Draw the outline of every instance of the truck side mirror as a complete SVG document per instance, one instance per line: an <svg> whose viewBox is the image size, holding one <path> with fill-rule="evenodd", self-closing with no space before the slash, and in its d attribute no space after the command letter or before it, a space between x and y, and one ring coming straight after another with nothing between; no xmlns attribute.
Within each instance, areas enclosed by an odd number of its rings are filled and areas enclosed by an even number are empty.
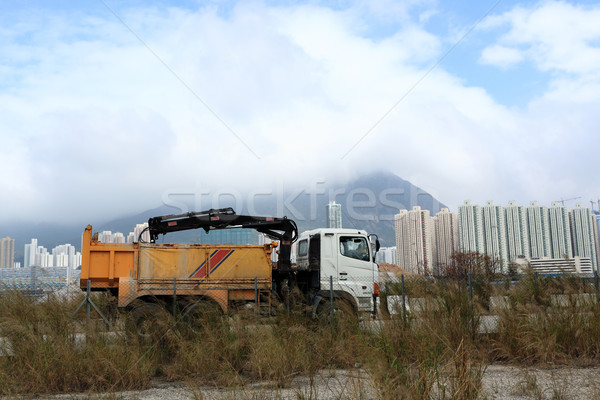
<svg viewBox="0 0 600 400"><path fill-rule="evenodd" d="M380 249L380 243L378 239L376 239L376 251L378 252Z"/></svg>

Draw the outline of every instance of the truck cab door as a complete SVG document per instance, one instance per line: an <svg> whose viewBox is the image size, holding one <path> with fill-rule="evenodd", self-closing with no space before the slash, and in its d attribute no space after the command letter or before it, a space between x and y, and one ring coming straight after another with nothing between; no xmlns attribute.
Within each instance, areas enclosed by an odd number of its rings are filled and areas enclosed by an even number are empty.
<svg viewBox="0 0 600 400"><path fill-rule="evenodd" d="M338 236L337 247L338 247L337 268L338 275L334 278L337 282L341 290L349 292L355 298L360 309L369 310L372 306L372 298L374 286L374 277L371 245L367 237L359 235L344 234Z"/></svg>

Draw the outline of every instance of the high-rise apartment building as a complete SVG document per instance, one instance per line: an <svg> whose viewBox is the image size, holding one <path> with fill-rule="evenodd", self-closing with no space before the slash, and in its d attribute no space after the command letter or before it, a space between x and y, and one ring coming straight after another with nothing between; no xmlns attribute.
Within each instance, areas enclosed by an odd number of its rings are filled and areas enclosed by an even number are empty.
<svg viewBox="0 0 600 400"><path fill-rule="evenodd" d="M401 210L395 217L396 239L397 258L398 264L407 271L422 274L429 274L434 273L433 268L433 226L432 219L428 210L421 210L420 206L414 206L412 210Z"/></svg>
<svg viewBox="0 0 600 400"><path fill-rule="evenodd" d="M0 240L0 268L14 268L14 239L7 236Z"/></svg>
<svg viewBox="0 0 600 400"><path fill-rule="evenodd" d="M450 265L452 254L459 249L458 220L458 216L455 212L450 212L448 208L442 208L440 212L433 217L433 228L434 244L433 248L434 254L434 273L439 274L444 267Z"/></svg>
<svg viewBox="0 0 600 400"><path fill-rule="evenodd" d="M335 202L336 201L332 201L326 206L327 220L327 228L342 228L342 212L341 205Z"/></svg>
<svg viewBox="0 0 600 400"><path fill-rule="evenodd" d="M570 224L569 219L569 213L567 208L555 201L548 209L551 247L551 253L550 257L555 259L564 258L571 259L573 255Z"/></svg>
<svg viewBox="0 0 600 400"><path fill-rule="evenodd" d="M592 213L590 208L585 208L578 204L570 213L569 212L573 253L574 256L585 257L591 258L594 270L597 271L598 263L596 250L598 237L597 232L596 218Z"/></svg>
<svg viewBox="0 0 600 400"><path fill-rule="evenodd" d="M527 209L527 215L528 221L531 258L536 258L551 257L551 243L549 219L549 215L547 207L538 205L537 202L531 202Z"/></svg>
<svg viewBox="0 0 600 400"><path fill-rule="evenodd" d="M484 248L483 253L487 254L493 259L498 260L502 260L506 266L508 262L508 253L506 235L506 216L503 206L494 205L492 201L488 201L485 206L481 207L482 212L484 244Z"/></svg>
<svg viewBox="0 0 600 400"><path fill-rule="evenodd" d="M377 252L376 262L379 263L385 263L397 265L397 251L396 247L381 247L378 253Z"/></svg>
<svg viewBox="0 0 600 400"><path fill-rule="evenodd" d="M506 219L507 249L508 257L508 261L513 261L521 257L529 259L531 255L529 243L529 228L527 220L527 211L526 207L518 205L512 200L505 209Z"/></svg>
<svg viewBox="0 0 600 400"><path fill-rule="evenodd" d="M24 247L24 267L27 268L33 266L35 263L35 256L37 249L37 239L33 238L29 244L25 244Z"/></svg>
<svg viewBox="0 0 600 400"><path fill-rule="evenodd" d="M483 217L482 211L480 205L474 205L469 201L465 201L463 205L459 206L458 212L459 232L459 250L462 251L484 253L484 240Z"/></svg>
<svg viewBox="0 0 600 400"><path fill-rule="evenodd" d="M136 225L133 231L128 234L126 242L129 243L137 243L140 239L140 235L142 235L141 238L142 241L147 243L150 242L150 238L149 231L145 228L148 228L148 223L147 222Z"/></svg>

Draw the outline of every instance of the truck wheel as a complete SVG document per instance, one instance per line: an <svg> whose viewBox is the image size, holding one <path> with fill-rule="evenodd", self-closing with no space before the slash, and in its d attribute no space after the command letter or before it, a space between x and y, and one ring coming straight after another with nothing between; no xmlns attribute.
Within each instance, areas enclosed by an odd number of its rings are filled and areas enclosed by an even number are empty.
<svg viewBox="0 0 600 400"><path fill-rule="evenodd" d="M334 299L333 306L329 299L325 299L320 302L316 312L316 318L320 324L325 325L342 322L348 322L355 323L358 318L356 311L348 301L343 299Z"/></svg>
<svg viewBox="0 0 600 400"><path fill-rule="evenodd" d="M141 303L134 305L130 312L126 322L128 331L137 333L138 337L144 340L152 340L163 335L170 327L171 316L160 304L148 302L141 302Z"/></svg>
<svg viewBox="0 0 600 400"><path fill-rule="evenodd" d="M197 334L204 328L209 327L213 327L220 322L223 315L223 312L220 306L214 301L207 299L200 299L202 300L193 301L187 304L182 311L181 317L183 324L190 333Z"/></svg>

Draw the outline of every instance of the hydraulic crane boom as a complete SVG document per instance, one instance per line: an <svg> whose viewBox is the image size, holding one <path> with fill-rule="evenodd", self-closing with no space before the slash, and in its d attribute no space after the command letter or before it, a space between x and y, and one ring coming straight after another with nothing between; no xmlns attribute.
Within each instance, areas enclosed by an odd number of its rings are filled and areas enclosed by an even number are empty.
<svg viewBox="0 0 600 400"><path fill-rule="evenodd" d="M178 231L202 228L207 232L217 229L250 228L266 235L273 239L280 241L279 264L279 269L289 269L291 265L290 259L291 245L298 238L298 230L295 222L285 217L281 218L237 215L232 208L225 208L174 215L168 215L149 218L148 227L151 242L155 242L159 235Z"/></svg>

